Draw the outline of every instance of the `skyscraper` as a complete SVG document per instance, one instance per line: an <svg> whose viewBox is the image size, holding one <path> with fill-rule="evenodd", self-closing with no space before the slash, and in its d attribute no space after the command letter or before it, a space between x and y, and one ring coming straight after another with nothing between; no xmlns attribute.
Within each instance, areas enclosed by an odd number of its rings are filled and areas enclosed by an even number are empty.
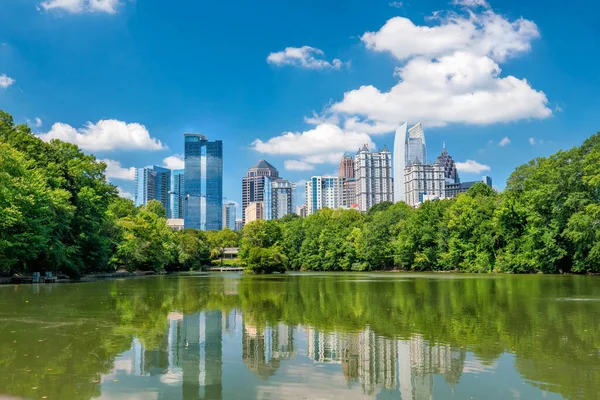
<svg viewBox="0 0 600 400"><path fill-rule="evenodd" d="M222 141L208 141L204 135L191 133L185 135L185 172L184 176L185 202L184 215L185 227L202 230L222 230Z"/></svg>
<svg viewBox="0 0 600 400"><path fill-rule="evenodd" d="M327 207L327 208L336 209L342 206L343 196L343 182L342 178L329 176L313 176L306 184L306 193L307 215L315 214L317 210Z"/></svg>
<svg viewBox="0 0 600 400"><path fill-rule="evenodd" d="M167 217L169 216L170 208L171 170L157 166L150 166L136 169L135 178L135 205L139 206L147 204L150 200L157 200L161 202L165 208Z"/></svg>
<svg viewBox="0 0 600 400"><path fill-rule="evenodd" d="M270 218L265 219L278 219L282 218L286 215L294 213L296 204L296 184L283 179L278 179L271 182L271 195L272 199L270 207Z"/></svg>
<svg viewBox="0 0 600 400"><path fill-rule="evenodd" d="M446 181L444 175L444 166L438 162L434 164L423 164L415 157L415 163L410 162L405 169L405 202L410 206L415 207L427 200L442 199L446 198Z"/></svg>
<svg viewBox="0 0 600 400"><path fill-rule="evenodd" d="M452 184L453 183L459 183L460 180L456 166L454 161L447 151L444 144L441 154L437 157L437 161L444 169L444 178L446 179L446 183Z"/></svg>
<svg viewBox="0 0 600 400"><path fill-rule="evenodd" d="M392 159L391 154L386 147L377 152L371 152L366 145L360 149L355 158L356 194L356 201L361 211L367 211L373 206L379 203L387 201L393 201L394 195L394 185L392 175Z"/></svg>
<svg viewBox="0 0 600 400"><path fill-rule="evenodd" d="M184 192L184 170L173 170L172 173L172 181L171 185L172 189L171 196L171 213L170 218L177 219L184 219L185 190Z"/></svg>
<svg viewBox="0 0 600 400"><path fill-rule="evenodd" d="M275 179L279 178L279 174L276 168L266 161L264 160L259 160L256 164L249 168L246 175L242 180L242 215L245 224L246 209L251 202L263 202L265 194L265 181L269 178Z"/></svg>
<svg viewBox="0 0 600 400"><path fill-rule="evenodd" d="M357 202L356 199L356 190L355 167L355 163L354 158L346 153L343 156L340 162L339 167L338 173L339 177L343 179L343 193L342 206L351 208L355 206Z"/></svg>
<svg viewBox="0 0 600 400"><path fill-rule="evenodd" d="M223 206L223 228L228 228L232 230L236 230L236 224L237 204L234 202L224 201Z"/></svg>
<svg viewBox="0 0 600 400"><path fill-rule="evenodd" d="M404 123L397 129L395 138L394 149L394 177L395 181L394 192L394 202L406 201L405 194L404 176L405 176L404 170L409 163L414 163L416 159L422 164L426 164L427 160L426 145L424 129L421 123L416 124L407 131L407 123Z"/></svg>

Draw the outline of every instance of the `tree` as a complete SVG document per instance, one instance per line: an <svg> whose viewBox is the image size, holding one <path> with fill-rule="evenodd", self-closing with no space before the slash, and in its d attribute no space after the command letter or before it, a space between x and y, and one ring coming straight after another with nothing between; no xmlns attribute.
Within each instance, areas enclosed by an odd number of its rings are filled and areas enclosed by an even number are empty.
<svg viewBox="0 0 600 400"><path fill-rule="evenodd" d="M220 264L223 265L223 259L224 249L230 247L237 247L239 240L238 234L230 229L226 228L219 231L214 231L208 232L207 236L207 240L209 245L211 249L211 258L220 258Z"/></svg>

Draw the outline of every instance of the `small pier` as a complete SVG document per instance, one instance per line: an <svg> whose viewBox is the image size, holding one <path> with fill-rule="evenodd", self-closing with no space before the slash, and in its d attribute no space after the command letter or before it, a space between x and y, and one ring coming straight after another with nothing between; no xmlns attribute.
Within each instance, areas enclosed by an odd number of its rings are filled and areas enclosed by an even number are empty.
<svg viewBox="0 0 600 400"><path fill-rule="evenodd" d="M241 267L229 266L223 266L221 267L213 267L206 269L210 272L241 272L245 269Z"/></svg>

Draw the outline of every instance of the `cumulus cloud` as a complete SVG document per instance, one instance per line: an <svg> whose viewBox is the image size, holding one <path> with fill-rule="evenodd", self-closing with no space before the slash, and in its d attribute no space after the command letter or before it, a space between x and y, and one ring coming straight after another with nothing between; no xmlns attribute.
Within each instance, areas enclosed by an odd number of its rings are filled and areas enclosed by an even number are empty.
<svg viewBox="0 0 600 400"><path fill-rule="evenodd" d="M472 8L479 7L489 8L489 4L484 0L453 0L453 4Z"/></svg>
<svg viewBox="0 0 600 400"><path fill-rule="evenodd" d="M267 59L268 63L279 66L289 65L309 69L340 69L344 63L339 59L335 59L330 62L324 59L323 60L324 53L322 50L308 46L304 46L299 48L291 47L286 48L284 51L270 53Z"/></svg>
<svg viewBox="0 0 600 400"><path fill-rule="evenodd" d="M337 163L345 151L352 150L356 151L365 144L374 146L368 134L344 130L337 125L325 123L317 126L313 129L302 132L288 132L276 137L274 137L264 142L258 139L252 143L253 149L263 154L294 156L300 158L297 160L287 160L288 164L297 167L301 165L305 167L309 164ZM289 163L292 161L299 161L295 163ZM304 164L297 163L302 161Z"/></svg>
<svg viewBox="0 0 600 400"><path fill-rule="evenodd" d="M395 17L387 21L379 31L366 33L360 38L369 49L380 52L389 52L400 60L405 60L419 56L434 58L450 54L457 51L465 51L481 56L488 56L498 62L502 62L509 58L530 50L532 41L540 36L537 26L534 22L521 18L514 21L510 21L489 10L478 14L472 12L467 16L461 16L454 14L444 18L440 17L442 24L434 26L417 26L410 19L402 17Z"/></svg>
<svg viewBox="0 0 600 400"><path fill-rule="evenodd" d="M47 11L52 10L60 10L75 14L89 12L102 12L111 14L115 14L120 3L120 0L48 0L40 3L41 8Z"/></svg>
<svg viewBox="0 0 600 400"><path fill-rule="evenodd" d="M394 132L398 127L398 123L388 123L377 121L362 121L357 117L350 117L345 120L344 125L345 129L347 130L370 134L380 134Z"/></svg>
<svg viewBox="0 0 600 400"><path fill-rule="evenodd" d="M337 114L333 114L326 111L326 112L320 115L313 111L312 116L310 117L304 117L304 122L313 125L319 125L327 123L330 124L338 125L340 121L339 122L339 117Z"/></svg>
<svg viewBox="0 0 600 400"><path fill-rule="evenodd" d="M315 169L315 168L314 164L309 163L309 162L297 160L286 160L284 163L284 167L286 170L295 171L310 171Z"/></svg>
<svg viewBox="0 0 600 400"><path fill-rule="evenodd" d="M499 145L501 147L507 146L507 145L511 144L511 140L507 137L504 137L504 138L500 140Z"/></svg>
<svg viewBox="0 0 600 400"><path fill-rule="evenodd" d="M5 89L15 83L15 80L11 78L5 74L0 74L0 88Z"/></svg>
<svg viewBox="0 0 600 400"><path fill-rule="evenodd" d="M456 162L456 167L459 172L471 173L475 174L479 174L482 172L490 171L491 167L479 163L473 160L468 160L465 162Z"/></svg>
<svg viewBox="0 0 600 400"><path fill-rule="evenodd" d="M142 125L138 123L128 123L116 120L101 120L96 123L89 122L82 128L76 129L69 125L64 123L55 123L49 132L40 134L39 137L45 141L49 141L53 139L57 139L75 144L84 150L93 151L128 150L162 150L167 148L158 140L151 137L147 129Z"/></svg>
<svg viewBox="0 0 600 400"><path fill-rule="evenodd" d="M134 196L132 193L128 192L123 189L119 187L117 187L119 194L122 197L130 200L134 200Z"/></svg>
<svg viewBox="0 0 600 400"><path fill-rule="evenodd" d="M449 123L479 124L483 125L529 118L545 118L553 113L547 106L548 100L543 92L534 90L525 79L518 79L513 76L500 77L501 70L498 64L486 56L481 56L468 52L456 52L435 60L419 57L412 59L402 67L397 69L396 73L400 80L390 91L384 92L370 85L345 93L342 101L331 106L333 111L351 115L361 115L370 120L386 124L398 124L407 120L419 120L431 126L443 126Z"/></svg>
<svg viewBox="0 0 600 400"><path fill-rule="evenodd" d="M111 179L117 179L128 180L132 181L135 180L135 167L126 168L122 167L121 163L118 161L107 159L100 160L107 165L105 173L106 178Z"/></svg>
<svg viewBox="0 0 600 400"><path fill-rule="evenodd" d="M181 170L185 168L185 163L182 155L174 155L168 157L163 160L163 166L166 168L173 170Z"/></svg>

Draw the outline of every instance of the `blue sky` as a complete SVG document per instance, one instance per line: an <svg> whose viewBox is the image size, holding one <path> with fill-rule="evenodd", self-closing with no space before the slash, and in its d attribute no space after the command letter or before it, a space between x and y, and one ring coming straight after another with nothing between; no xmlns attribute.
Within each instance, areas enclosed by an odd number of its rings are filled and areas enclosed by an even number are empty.
<svg viewBox="0 0 600 400"><path fill-rule="evenodd" d="M28 122L45 139L56 137L76 143L110 163L110 180L126 192L133 192L132 168L151 164L176 166L183 151L183 132L199 132L224 142L224 196L239 203L241 196L241 179L248 167L263 157L276 166L283 177L296 181L337 171L337 158L344 150L355 151L364 142L392 148L394 128L402 121L424 122L430 161L440 152L443 141L456 161L461 162L461 180L474 180L487 173L501 189L515 167L532 159L577 145L599 129L600 92L599 51L600 28L595 19L600 6L584 0L535 2L467 0L449 1L329 0L248 2L128 0L3 0L0 9L0 108L14 115L16 122Z"/></svg>

